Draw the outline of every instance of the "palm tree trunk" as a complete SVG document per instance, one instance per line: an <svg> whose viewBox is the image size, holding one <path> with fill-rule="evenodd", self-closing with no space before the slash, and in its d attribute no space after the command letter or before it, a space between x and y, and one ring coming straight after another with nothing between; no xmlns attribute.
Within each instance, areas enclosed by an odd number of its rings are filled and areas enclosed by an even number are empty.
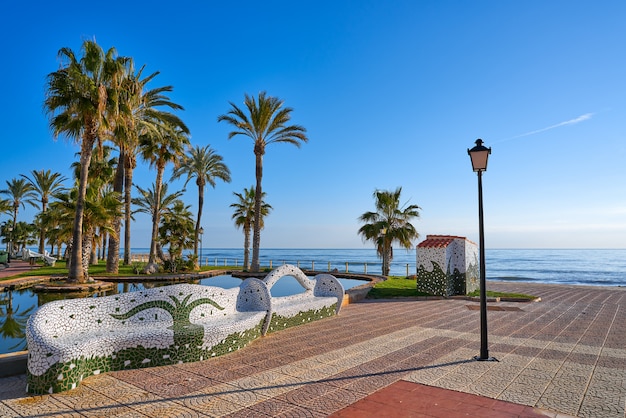
<svg viewBox="0 0 626 418"><path fill-rule="evenodd" d="M251 272L260 272L260 264L259 260L260 250L261 211L262 191L263 161L263 156L262 151L257 151L255 146L256 174L255 204L253 239L253 250Z"/></svg>
<svg viewBox="0 0 626 418"><path fill-rule="evenodd" d="M85 272L83 268L83 254L82 250L83 234L83 220L85 201L88 179L88 172L96 136L96 131L97 127L93 121L87 121L87 128L81 144L81 148L80 165L81 163L78 194L76 204L76 210L74 219L72 240L75 245L73 245L70 257L70 267L68 273L68 282L75 282L82 283L86 282Z"/></svg>
<svg viewBox="0 0 626 418"><path fill-rule="evenodd" d="M248 224L244 225L244 269L249 271L250 267L249 261L250 243L250 226L251 225Z"/></svg>
<svg viewBox="0 0 626 418"><path fill-rule="evenodd" d="M112 225L113 233L109 234L109 241L107 257L106 270L107 273L117 273L119 270L119 254L120 240L119 240L121 228L121 219L117 217L113 221ZM125 151L120 150L120 154L114 180L113 190L122 194L124 183Z"/></svg>
<svg viewBox="0 0 626 418"><path fill-rule="evenodd" d="M107 248L108 234L105 230L102 234L101 253L99 259L104 259L106 252L107 254Z"/></svg>
<svg viewBox="0 0 626 418"><path fill-rule="evenodd" d="M198 188L198 208L197 219L195 227L194 247L195 265L195 269L199 269L198 260L198 240L201 218L203 210L204 196L204 185L199 181Z"/></svg>
<svg viewBox="0 0 626 418"><path fill-rule="evenodd" d="M128 153L126 157L124 186L125 194L124 200L125 206L125 223L124 228L125 232L124 237L124 250L123 265L130 265L131 250L130 246L131 234L131 199L133 171L136 165L134 157L131 153Z"/></svg>
<svg viewBox="0 0 626 418"><path fill-rule="evenodd" d="M382 275L385 276L389 276L390 268L390 262L392 258L392 250L391 243L387 242L384 243L383 256Z"/></svg>
<svg viewBox="0 0 626 418"><path fill-rule="evenodd" d="M84 274L86 280L88 280L88 273L90 264L92 243L93 241L93 233L91 229L90 229L84 233L82 239L82 257L81 261Z"/></svg>
<svg viewBox="0 0 626 418"><path fill-rule="evenodd" d="M19 206L14 204L13 220L12 224L12 228L11 233L10 231L11 237L9 243L9 259L13 253L13 249L15 245L14 240L15 235L16 231L16 222L18 210Z"/></svg>
<svg viewBox="0 0 626 418"><path fill-rule="evenodd" d="M152 218L153 223L152 228L150 248L149 255L148 265L155 263L156 259L156 248L158 231L158 227L160 220L160 205L162 185L162 180L164 168L164 164L157 164L157 175L155 187L155 206Z"/></svg>
<svg viewBox="0 0 626 418"><path fill-rule="evenodd" d="M39 244L38 251L41 255L45 253L45 238L46 232L45 227L42 222L42 224L39 236ZM42 200L42 213L45 213L47 209L47 203L43 198Z"/></svg>

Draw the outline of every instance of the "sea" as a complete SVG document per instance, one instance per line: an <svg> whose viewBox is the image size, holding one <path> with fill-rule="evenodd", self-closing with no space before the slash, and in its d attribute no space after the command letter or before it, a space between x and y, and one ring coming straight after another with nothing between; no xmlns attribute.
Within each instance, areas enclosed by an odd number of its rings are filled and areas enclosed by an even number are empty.
<svg viewBox="0 0 626 418"><path fill-rule="evenodd" d="M485 249L486 276L487 280L604 286L626 286L626 249ZM297 265L304 269L346 271L354 273L381 274L382 264L374 249L260 249L260 264L264 268L276 267L285 263ZM243 261L243 249L226 249L204 248L200 252L203 265L241 265ZM416 275L416 250L394 248L390 274L398 276ZM147 253L149 249L133 249L132 253Z"/></svg>

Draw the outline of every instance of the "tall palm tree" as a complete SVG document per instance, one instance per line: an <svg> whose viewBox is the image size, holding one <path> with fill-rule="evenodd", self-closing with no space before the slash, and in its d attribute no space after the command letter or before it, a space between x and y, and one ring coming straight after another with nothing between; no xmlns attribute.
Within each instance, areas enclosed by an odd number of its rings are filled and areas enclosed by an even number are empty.
<svg viewBox="0 0 626 418"><path fill-rule="evenodd" d="M412 241L420 236L410 221L414 218L418 218L420 207L416 205L401 206L400 202L401 186L394 191L388 191L376 190L373 194L376 210L375 212L366 212L359 217L359 221L366 223L358 231L364 240L371 241L375 244L378 256L382 258L382 275L389 276L390 263L393 258L393 243L397 242L401 247L408 249L412 248Z"/></svg>
<svg viewBox="0 0 626 418"><path fill-rule="evenodd" d="M109 126L109 116L106 111L114 108L119 98L116 81L121 77L127 58L118 57L115 48L110 48L106 53L95 41L85 40L82 46L83 56L79 59L70 48L61 48L58 54L62 64L60 69L48 75L44 105L50 119L49 125L55 137L63 134L68 138L80 144L80 157L81 169L73 228L73 243L68 278L70 282L85 282L86 278L82 266L82 247L79 243L83 242L83 219L88 180L88 172L95 143L105 137L105 133Z"/></svg>
<svg viewBox="0 0 626 418"><path fill-rule="evenodd" d="M250 234L252 226L253 228L255 217L254 215L255 201L256 203L254 186L252 186L248 189L244 188L243 193L233 193L239 200L229 206L235 209L231 219L233 219L237 228L242 227L244 235L244 269L250 269L249 260ZM272 208L271 205L264 202L265 193L264 192L261 204L261 215L260 219L261 223L260 230L264 227L263 223L264 217L268 215Z"/></svg>
<svg viewBox="0 0 626 418"><path fill-rule="evenodd" d="M231 180L229 168L223 162L223 158L219 155L208 145L202 147L198 146L194 147L189 147L187 154L183 157L182 162L174 171L172 175L172 179L176 179L183 175L187 175L185 187L191 178L195 177L198 188L198 209L194 234L194 254L196 257L196 264L198 259L198 239L204 202L204 191L207 184L211 185L214 189L216 185L215 179L220 179L228 184Z"/></svg>
<svg viewBox="0 0 626 418"><path fill-rule="evenodd" d="M135 186L139 192L140 197L131 199L133 204L138 207L133 213L147 213L154 219L154 211L158 210L160 212L157 219L161 219L164 211L169 210L178 199L182 196L185 191L185 189L168 194L168 183L163 183L160 194L160 201L156 203L156 186L153 182L151 189L146 190L138 186ZM157 240L156 250L157 258L163 260L163 252L159 241Z"/></svg>
<svg viewBox="0 0 626 418"><path fill-rule="evenodd" d="M140 137L140 149L141 155L144 160L148 161L151 167L156 167L157 173L155 184L155 203L160 203L163 180L163 175L167 163L173 163L178 164L186 146L189 142L188 135L189 131L186 127L174 126L167 124L159 124L157 129L151 129ZM145 271L149 271L155 268L156 261L156 251L158 235L158 228L160 220L160 211L158 208L153 212L151 240L149 258Z"/></svg>
<svg viewBox="0 0 626 418"><path fill-rule="evenodd" d="M124 176L123 182L125 207L124 264L130 264L130 245L131 235L130 231L133 176L133 171L136 167L136 158L139 142L139 137L147 131L154 129L156 124L167 123L173 126L186 127L182 120L171 112L162 110L163 107L173 110L183 110L182 106L175 103L165 94L173 90L173 86L165 86L147 90L146 85L158 75L158 71L142 78L144 65L135 73L133 63L131 59L127 75L122 90L128 112L123 112L116 126L114 141L120 148L120 154L124 156L123 166ZM114 266L117 270L117 262Z"/></svg>
<svg viewBox="0 0 626 418"><path fill-rule="evenodd" d="M7 187L8 188L0 190L0 194L9 196L9 200L12 210L12 228L16 229L17 218L18 212L20 207L24 208L26 203L36 206L33 202L36 197L36 195L32 185L26 179L20 178L22 179L13 179L10 181L6 181ZM14 243L9 241L9 254L13 252Z"/></svg>
<svg viewBox="0 0 626 418"><path fill-rule="evenodd" d="M67 179L57 172L53 173L49 170L32 170L31 172L32 178L23 174L22 175L31 185L35 193L39 196L38 201L40 205L38 207L42 213L47 211L50 198L53 194L64 190L63 182ZM43 254L45 249L45 241L46 233L45 224L42 223L40 231L38 252Z"/></svg>
<svg viewBox="0 0 626 418"><path fill-rule="evenodd" d="M88 175L88 194L90 188L96 191L91 193L101 193L106 188L113 184L114 189L114 177L119 158L110 156L114 148L104 145L95 149L89 166ZM105 238L108 234L108 229L95 235L100 239L92 248L92 258L94 256L98 246L102 247L103 253L106 245ZM77 181L80 177L81 166L80 162L75 162L70 165L74 172L74 176ZM114 233L110 236L117 236L119 230L115 228L115 221L112 226Z"/></svg>
<svg viewBox="0 0 626 418"><path fill-rule="evenodd" d="M298 125L288 125L293 109L288 107L283 107L283 101L275 97L267 96L265 92L260 92L257 99L245 93L244 103L247 109L247 113L231 102L231 108L227 114L218 116L218 122L224 121L232 125L236 129L228 134L229 139L239 135L248 137L253 140L256 167L255 210L255 217L253 237L253 244L252 271L257 273L260 269L259 258L261 224L260 220L261 212L263 165L263 158L266 146L273 143L288 143L300 147L302 143L308 142L305 128Z"/></svg>

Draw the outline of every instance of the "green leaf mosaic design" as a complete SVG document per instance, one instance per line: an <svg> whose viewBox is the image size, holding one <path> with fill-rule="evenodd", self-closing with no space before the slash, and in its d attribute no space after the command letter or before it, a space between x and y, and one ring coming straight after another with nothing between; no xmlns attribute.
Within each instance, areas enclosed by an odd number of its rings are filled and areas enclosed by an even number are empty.
<svg viewBox="0 0 626 418"><path fill-rule="evenodd" d="M29 373L27 375L27 391L33 394L43 394L59 392L75 388L83 379L93 375L110 371L151 367L198 361L225 354L242 348L261 336L263 320L252 329L242 332L235 332L226 337L223 341L208 349L203 349L199 346L172 346L165 349L139 347L120 350L110 357L82 357L63 363L57 363L40 376L35 376Z"/></svg>
<svg viewBox="0 0 626 418"><path fill-rule="evenodd" d="M433 268L431 272L427 271L423 264L419 266L417 272L417 291L440 296L447 296L447 278L445 273L437 262L431 261Z"/></svg>
<svg viewBox="0 0 626 418"><path fill-rule="evenodd" d="M269 326L269 332L273 332L285 329L290 327L307 323L316 320L333 316L336 312L337 303L320 309L312 309L307 311L303 311L291 317L287 317L276 314L273 314Z"/></svg>
<svg viewBox="0 0 626 418"><path fill-rule="evenodd" d="M417 291L431 294L432 295L448 297L454 295L464 295L471 292L477 288L478 267L476 262L469 265L466 273L461 273L456 267L452 272L448 271L444 273L440 265L434 261L430 261L434 269L429 273L424 266L420 265L417 272Z"/></svg>
<svg viewBox="0 0 626 418"><path fill-rule="evenodd" d="M174 305L164 300L152 300L136 306L125 314L109 314L114 318L120 320L126 320L145 310L153 308L160 308L166 310L173 317L173 324L170 328L174 333L174 345L179 347L188 345L193 346L201 346L204 335L204 328L200 325L191 323L189 319L192 310L197 307L204 304L209 304L220 310L225 310L210 298L201 298L196 300L191 303L187 303L191 296L193 295L189 294L180 302L176 296L168 295L174 301Z"/></svg>

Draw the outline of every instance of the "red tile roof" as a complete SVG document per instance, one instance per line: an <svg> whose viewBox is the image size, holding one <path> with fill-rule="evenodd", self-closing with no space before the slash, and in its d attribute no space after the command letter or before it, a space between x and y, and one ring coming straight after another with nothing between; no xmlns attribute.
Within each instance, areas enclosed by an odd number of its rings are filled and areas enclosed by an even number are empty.
<svg viewBox="0 0 626 418"><path fill-rule="evenodd" d="M417 245L418 248L422 248L426 247L431 248L443 248L447 247L450 243L456 239L466 240L465 237L446 235L427 235L426 239Z"/></svg>

